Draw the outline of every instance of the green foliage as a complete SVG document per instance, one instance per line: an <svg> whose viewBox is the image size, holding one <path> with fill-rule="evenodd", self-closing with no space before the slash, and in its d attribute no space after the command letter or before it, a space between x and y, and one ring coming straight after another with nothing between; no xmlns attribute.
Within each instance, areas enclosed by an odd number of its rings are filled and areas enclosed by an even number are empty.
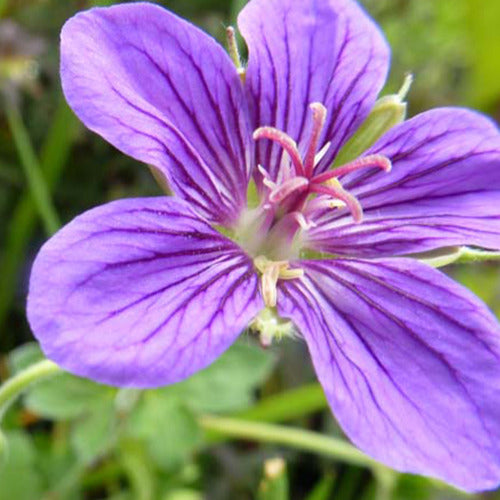
<svg viewBox="0 0 500 500"><path fill-rule="evenodd" d="M295 363L305 364L303 346L288 349L285 363L276 360L272 354L250 346L245 338L208 369L177 385L149 391L118 390L65 374L34 386L21 403L10 408L5 423L9 454L0 470L0 500L17 500L107 498L111 500L201 500L209 490L213 498L255 498L260 481L264 452L262 446L218 444L215 451L207 453L210 442L197 425L201 413L236 413L242 417L278 421L291 416L306 427L322 428L320 413L326 404L321 389L310 385L309 371L295 369ZM117 3L112 0L0 0L0 16L14 20L30 33L44 38L47 50L37 61L41 77L18 93L20 115L27 132L33 160L39 164L43 182L60 219L66 222L79 212L114 198L160 194L148 171L104 143L102 139L82 129L62 98L58 80L58 37L61 24L80 8ZM496 0L360 0L381 25L393 48L393 66L385 94L397 91L406 72L413 72L416 80L408 97L410 116L430 107L449 104L474 106L495 116L500 116L500 2ZM46 237L31 193L27 188L18 152L15 148L2 108L0 112L0 348L4 353L21 344L0 366L1 375L17 373L43 357L36 344L21 345L32 338L24 317L25 296L31 259ZM309 500L352 500L376 498L378 484L366 471L290 452L287 456L292 498L300 498L304 481ZM233 23L245 0L168 0L158 2L196 22L221 40L226 23ZM455 266L449 271L500 314L500 282L498 265ZM389 500L438 500L464 497L424 479L402 474ZM263 403L253 407L257 394L267 395ZM316 414L316 418L303 418L307 413ZM488 497L500 499L500 494L491 493ZM297 391L282 392L299 385ZM323 469L330 471L320 480Z"/></svg>
<svg viewBox="0 0 500 500"><path fill-rule="evenodd" d="M34 500L41 497L42 487L42 479L36 468L36 453L35 448L31 440L27 435L20 431L12 431L7 434L8 450L8 456L6 464L0 470L0 500Z"/></svg>

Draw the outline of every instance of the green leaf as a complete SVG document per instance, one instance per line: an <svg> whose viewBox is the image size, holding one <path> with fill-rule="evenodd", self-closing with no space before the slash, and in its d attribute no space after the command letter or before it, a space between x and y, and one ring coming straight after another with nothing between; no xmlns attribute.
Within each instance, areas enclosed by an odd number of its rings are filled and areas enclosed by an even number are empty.
<svg viewBox="0 0 500 500"><path fill-rule="evenodd" d="M100 385L85 379L79 378L69 374L63 374L55 378L42 382L33 388L27 395L25 401L26 407L36 414L49 419L58 420L67 420L75 418L89 411L93 407L100 404L104 401L111 399L116 391L115 389Z"/></svg>
<svg viewBox="0 0 500 500"><path fill-rule="evenodd" d="M73 423L71 433L71 442L80 461L84 463L90 463L107 452L114 444L117 433L117 425L114 408L111 403L105 402L95 407L90 414Z"/></svg>
<svg viewBox="0 0 500 500"><path fill-rule="evenodd" d="M199 445L202 439L202 434L194 415L175 398L166 397L156 391L151 391L144 394L142 404L137 407L129 417L128 430L135 437L145 440L150 455L160 467L169 469L181 464L185 457Z"/></svg>
<svg viewBox="0 0 500 500"><path fill-rule="evenodd" d="M12 431L7 433L8 451L8 455L6 463L0 469L0 500L32 500L42 497L42 481L40 475L35 466L36 452L32 442L28 436L20 431Z"/></svg>
<svg viewBox="0 0 500 500"><path fill-rule="evenodd" d="M171 396L175 395L195 412L227 412L239 410L247 407L254 401L254 391L268 377L273 365L273 358L270 352L257 347L239 342L235 344L212 365L183 382L160 390L165 394Z"/></svg>
<svg viewBox="0 0 500 500"><path fill-rule="evenodd" d="M29 342L18 347L11 351L9 355L8 362L9 369L12 374L15 374L23 370L33 364L45 358L38 344L34 342Z"/></svg>

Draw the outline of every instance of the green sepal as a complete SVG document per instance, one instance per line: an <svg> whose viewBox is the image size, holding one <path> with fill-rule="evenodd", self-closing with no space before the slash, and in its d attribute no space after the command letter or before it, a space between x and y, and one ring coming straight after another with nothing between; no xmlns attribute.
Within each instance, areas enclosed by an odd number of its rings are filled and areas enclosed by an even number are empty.
<svg viewBox="0 0 500 500"><path fill-rule="evenodd" d="M400 91L396 94L385 96L379 99L375 104L370 114L355 133L341 149L336 158L333 165L338 166L345 164L357 158L387 132L395 126L403 122L406 118L407 106L405 99L412 82L412 76L408 74Z"/></svg>

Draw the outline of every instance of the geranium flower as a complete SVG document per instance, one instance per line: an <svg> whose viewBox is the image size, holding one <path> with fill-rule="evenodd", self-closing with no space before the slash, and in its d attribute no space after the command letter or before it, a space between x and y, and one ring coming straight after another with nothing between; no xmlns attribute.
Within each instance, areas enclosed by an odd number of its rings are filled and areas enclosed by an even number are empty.
<svg viewBox="0 0 500 500"><path fill-rule="evenodd" d="M272 340L262 325L268 315L285 329L289 319L305 341L335 417L351 440L369 455L399 470L436 476L467 490L492 488L500 482L500 337L498 321L479 299L435 269L406 255L464 244L500 250L500 138L496 126L483 116L464 109L445 108L424 113L393 128L358 159L332 170L331 166L339 151L368 115L385 80L390 54L381 32L353 0L251 0L237 20L249 49L249 64L243 76L215 40L168 11L148 3L135 3L86 11L69 20L62 32L62 83L67 100L83 122L123 152L150 165L167 180L176 196L114 201L78 216L43 246L33 266L28 304L29 321L47 356L72 373L117 386L153 387L178 382L212 363L251 322L262 330L263 342ZM258 207L247 208L247 189L252 178L260 197ZM306 259L307 252L321 254L321 258Z"/></svg>

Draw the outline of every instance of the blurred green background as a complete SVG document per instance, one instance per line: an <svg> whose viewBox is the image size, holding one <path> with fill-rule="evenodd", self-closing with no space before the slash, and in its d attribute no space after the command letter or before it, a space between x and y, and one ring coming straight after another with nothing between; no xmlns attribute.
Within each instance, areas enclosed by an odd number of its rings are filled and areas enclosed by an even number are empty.
<svg viewBox="0 0 500 500"><path fill-rule="evenodd" d="M0 500L96 499L100 498L152 500L239 499L263 498L263 463L271 457L282 456L287 463L290 498L316 500L411 500L475 498L419 477L377 475L365 469L288 448L241 441L225 442L199 428L197 416L207 413L238 414L250 418L255 403L289 394L302 411L267 416L267 420L288 421L296 426L333 435L341 435L314 382L314 376L303 343L288 341L265 351L254 346L250 335L245 334L240 342L208 370L177 386L147 392L119 391L65 375L39 385L9 411L4 420L10 455L0 470ZM4 379L40 357L25 319L25 296L30 265L40 245L60 225L88 208L118 198L160 194L148 170L120 153L80 125L62 100L58 72L58 35L64 21L79 10L96 5L112 5L112 1L68 0L0 0L0 84L2 91L0 107L0 379ZM363 0L363 4L382 27L393 49L392 71L385 93L397 91L406 72L412 72L416 79L409 96L409 115L437 106L456 105L474 107L500 120L500 0ZM245 1L208 0L166 0L160 3L221 39ZM446 270L484 299L498 315L500 311L500 278L498 264L458 266ZM475 497L500 499L500 491ZM274 493L275 500L287 499L285 493ZM37 207L45 206L44 218Z"/></svg>

